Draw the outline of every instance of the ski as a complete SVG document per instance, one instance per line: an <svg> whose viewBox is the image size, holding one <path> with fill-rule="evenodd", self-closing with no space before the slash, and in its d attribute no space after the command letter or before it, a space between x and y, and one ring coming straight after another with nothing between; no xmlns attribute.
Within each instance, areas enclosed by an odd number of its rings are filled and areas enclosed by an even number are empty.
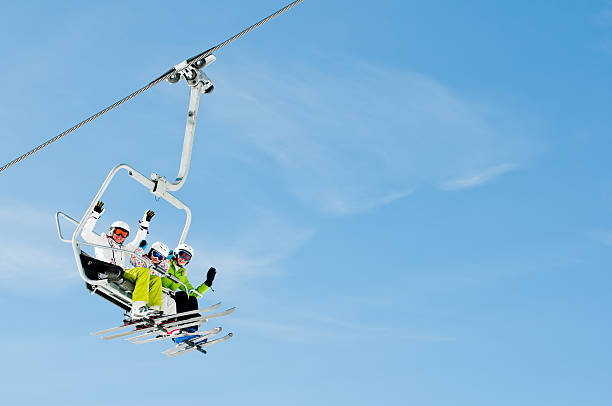
<svg viewBox="0 0 612 406"><path fill-rule="evenodd" d="M185 347L177 348L175 347L174 351L168 352L166 351L162 352L171 357L175 357L194 350L197 350L201 352L206 353L206 351L202 348L225 341L231 338L234 334L229 333L225 336L214 340L203 342L198 342L203 339L196 340L193 342L187 341L183 342L186 343Z"/></svg>
<svg viewBox="0 0 612 406"><path fill-rule="evenodd" d="M101 337L104 340L111 340L117 338L124 337L136 334L144 335L147 333L162 331L160 332L168 332L168 329L185 328L201 324L207 321L207 317L200 317L168 323L165 324L149 325L142 328L129 331Z"/></svg>
<svg viewBox="0 0 612 406"><path fill-rule="evenodd" d="M152 342L159 341L171 338L178 338L187 336L192 335L198 336L197 339L205 338L219 333L222 329L221 327L217 327L213 329L200 332L187 333L183 332L176 334L166 334L159 336L143 340L137 341L131 341L135 344L140 344Z"/></svg>
<svg viewBox="0 0 612 406"><path fill-rule="evenodd" d="M200 337L189 340L187 340L175 345L175 346L162 351L162 354L164 354L168 355L172 353L177 352L189 346L189 342L193 342L201 340L200 339Z"/></svg>
<svg viewBox="0 0 612 406"><path fill-rule="evenodd" d="M171 315L164 316L159 318L156 318L155 321L164 321L172 318L186 316L186 315L190 315L202 312L206 312L210 311L215 310L220 307L222 303L220 302L212 306L206 308L198 309L180 313L176 313Z"/></svg>
<svg viewBox="0 0 612 406"><path fill-rule="evenodd" d="M201 324L212 318L221 317L232 313L236 308L234 307L222 312L194 318L163 324L155 324L155 325L129 331L101 337L104 341L136 334L143 334L155 331L160 331L167 332L169 327L185 328ZM180 314L181 316L189 312L185 312ZM159 319L152 320L157 322ZM172 316L176 318L176 315Z"/></svg>
<svg viewBox="0 0 612 406"><path fill-rule="evenodd" d="M198 344L202 342L203 345L205 343L203 342L205 337L199 337L189 340L185 341L176 345L176 346L168 349L162 352L163 353L167 355L171 353L177 352L186 348L193 344ZM230 337L224 336L224 340L228 339ZM217 340L213 340L214 342L218 342ZM230 332L229 336L233 335Z"/></svg>
<svg viewBox="0 0 612 406"><path fill-rule="evenodd" d="M159 324L159 323L172 318L177 317L177 313L153 319L143 319L129 322L124 324L120 326L114 327L99 331L90 333L90 334L95 336L102 335L123 329L129 327L135 326L139 324ZM209 307L190 311L186 312L180 314L181 316L193 314L201 312L205 312L214 310L221 306L221 302Z"/></svg>
<svg viewBox="0 0 612 406"><path fill-rule="evenodd" d="M140 320L128 322L120 326L115 327L95 332L91 332L90 334L95 336L102 335L112 332L116 331L129 327L137 326L139 324L144 324L148 323L148 321L143 319L144 320Z"/></svg>
<svg viewBox="0 0 612 406"><path fill-rule="evenodd" d="M126 341L132 342L138 340L155 335L160 335L158 334L173 336L183 333L182 329L193 327L197 327L206 322L208 320L204 318L192 318L192 319L181 321L185 323L178 326L163 325L154 330L144 332L141 330L139 330L140 334L136 336L130 337L123 339Z"/></svg>

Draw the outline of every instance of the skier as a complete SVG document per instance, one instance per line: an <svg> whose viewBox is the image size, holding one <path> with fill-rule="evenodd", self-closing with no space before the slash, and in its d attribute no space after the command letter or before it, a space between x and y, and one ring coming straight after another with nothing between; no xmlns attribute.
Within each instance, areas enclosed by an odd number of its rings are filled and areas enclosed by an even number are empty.
<svg viewBox="0 0 612 406"><path fill-rule="evenodd" d="M206 281L194 289L187 278L185 267L192 258L194 251L192 247L182 242L173 252L169 261L169 265L168 274L172 275L179 279L185 286L173 281L167 277L162 278L163 287L167 288L175 292L174 297L176 304L177 314L192 310L197 310L198 306L197 295L192 291L196 291L202 294L211 287L217 270L212 266L208 271ZM197 327L188 328L188 332L193 332L197 331ZM185 317L185 319L200 316L197 314ZM187 339L191 336L186 336L181 339Z"/></svg>
<svg viewBox="0 0 612 406"><path fill-rule="evenodd" d="M155 267L149 265L146 260L142 259L142 257L148 258L153 264L167 272L169 268L169 261L168 257L170 252L168 246L162 242L158 241L153 243L147 254L145 251L147 244L147 240L142 240L135 252L130 258L130 262L133 267L149 267L151 276L156 276L160 277L164 275L156 270Z"/></svg>
<svg viewBox="0 0 612 406"><path fill-rule="evenodd" d="M170 261L169 256L171 251L168 249L167 245L162 242L154 242L147 255L145 252L147 245L147 240L142 240L139 247L131 257L129 262L135 267L149 267L152 276L157 275L164 278L169 269ZM176 307L176 303L174 299L174 290L166 294L162 290L162 304L161 308L164 314L173 314L177 313ZM152 255L154 255L155 251L162 253L163 257L161 260L159 258L153 259ZM141 257L146 257L150 259L148 263ZM152 262L157 266L148 266ZM159 272L160 267L165 272Z"/></svg>
<svg viewBox="0 0 612 406"><path fill-rule="evenodd" d="M167 272L169 267L169 261L167 258L169 255L169 248L162 242L157 241L153 243L147 254L145 251L147 244L146 240L142 240L135 252L130 258L130 262L134 268L148 268L150 276L149 285L149 304L153 310L159 310L162 305L162 288L161 277L165 274L159 270ZM143 259L144 256L147 260Z"/></svg>
<svg viewBox="0 0 612 406"><path fill-rule="evenodd" d="M131 251L135 250L148 233L149 223L155 213L149 210L144 214L135 237L130 243L123 244L130 233L129 225L122 221L114 221L110 227L110 235L105 233L97 234L93 232L93 228L104 211L103 202L98 201L83 228L81 235L87 242L108 247L111 249L95 247L95 255L97 259L117 265L124 269L125 257L125 253L114 249L115 248ZM109 280L122 277L136 284L132 296L132 307L128 316L132 321L161 314L161 283L160 278L150 278L150 270L146 267L136 267L131 269L125 269L122 275L108 275Z"/></svg>

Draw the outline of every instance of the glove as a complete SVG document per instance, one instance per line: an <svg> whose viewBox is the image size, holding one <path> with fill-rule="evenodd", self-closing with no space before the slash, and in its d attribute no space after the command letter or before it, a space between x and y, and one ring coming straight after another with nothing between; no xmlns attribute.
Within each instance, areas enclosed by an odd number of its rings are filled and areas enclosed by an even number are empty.
<svg viewBox="0 0 612 406"><path fill-rule="evenodd" d="M147 241L143 239L140 243L139 246L140 248L144 250L147 245Z"/></svg>
<svg viewBox="0 0 612 406"><path fill-rule="evenodd" d="M152 210L148 210L145 215L145 219L146 221L150 221L155 214Z"/></svg>
<svg viewBox="0 0 612 406"><path fill-rule="evenodd" d="M104 210L103 207L104 203L102 201L98 201L95 206L94 205L93 211L98 213L101 214L102 214Z"/></svg>
<svg viewBox="0 0 612 406"><path fill-rule="evenodd" d="M208 270L207 274L207 278L204 284L210 288L211 287L216 274L216 269L213 267L212 267Z"/></svg>

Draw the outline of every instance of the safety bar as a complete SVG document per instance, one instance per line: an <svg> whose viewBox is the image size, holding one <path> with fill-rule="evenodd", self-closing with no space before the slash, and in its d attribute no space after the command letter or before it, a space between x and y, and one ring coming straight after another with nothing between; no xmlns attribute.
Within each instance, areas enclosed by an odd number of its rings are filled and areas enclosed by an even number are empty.
<svg viewBox="0 0 612 406"><path fill-rule="evenodd" d="M199 297L203 296L201 293L194 289L189 290L185 284L173 275L169 274L162 268L152 263L150 259L146 257L142 257L150 266L154 267L154 270L159 273L166 277L170 278L174 282L178 283L184 287L188 294L194 293ZM61 230L61 226L59 221L59 217L61 216L75 225L79 224L76 220L66 214L62 212L56 212L56 224L59 237L62 242L71 243L71 240L65 239L62 234ZM112 249L118 251L126 252L136 256L134 252L127 250L109 247L84 241L78 241L79 245L85 245L105 249ZM86 282L90 283L93 281L86 277Z"/></svg>
<svg viewBox="0 0 612 406"><path fill-rule="evenodd" d="M195 289L189 290L185 284L173 275L169 274L162 268L153 263L148 257L140 257L147 263L149 268L153 267L155 271L170 279L174 282L178 283L184 287L186 291L193 292L199 297L204 296ZM71 240L65 239L62 234L61 230L61 226L59 222L59 217L62 216L72 223L78 226L78 222L69 216L62 212L56 212L56 223L59 237L62 242L71 243ZM104 249L111 249L115 251L125 252L134 255L138 255L135 252L119 248L113 248L111 247L79 240L78 242L79 246L84 245ZM92 284L99 281L89 279L85 275L86 282Z"/></svg>
<svg viewBox="0 0 612 406"><path fill-rule="evenodd" d="M193 291L200 297L204 296L197 291L193 290L189 290L185 284L173 275L169 274L164 269L153 263L148 257L144 256L139 256L139 260L140 259L144 260L148 265L146 267L150 269L153 268L153 270L159 273L164 277L168 277L174 282L178 283L184 287L186 291ZM86 242L87 241L79 241L79 245L85 245L103 249L111 249L109 250L124 252L133 255L137 256L138 254L132 251L120 248L114 248L98 244Z"/></svg>
<svg viewBox="0 0 612 406"><path fill-rule="evenodd" d="M56 215L56 225L58 233L59 239L63 242L70 243L71 241L72 240L65 239L62 234L61 229L59 218L61 216L63 217L75 225L78 225L78 221L77 221L66 214L62 212L57 212Z"/></svg>

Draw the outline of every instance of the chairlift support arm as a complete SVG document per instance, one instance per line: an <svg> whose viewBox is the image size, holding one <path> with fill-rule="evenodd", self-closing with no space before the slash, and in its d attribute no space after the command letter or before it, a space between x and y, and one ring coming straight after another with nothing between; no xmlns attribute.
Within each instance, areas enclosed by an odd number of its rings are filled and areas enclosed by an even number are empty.
<svg viewBox="0 0 612 406"><path fill-rule="evenodd" d="M186 60L175 66L176 73L170 76L168 80L171 83L175 83L183 77L190 87L190 95L187 118L181 160L177 177L173 182L169 182L165 177L155 173L151 174L151 180L157 184L152 191L156 195L165 191L177 191L183 186L189 171L200 98L202 93L209 94L214 88L212 82L202 70L206 66L217 60L214 55L209 55L193 67Z"/></svg>

